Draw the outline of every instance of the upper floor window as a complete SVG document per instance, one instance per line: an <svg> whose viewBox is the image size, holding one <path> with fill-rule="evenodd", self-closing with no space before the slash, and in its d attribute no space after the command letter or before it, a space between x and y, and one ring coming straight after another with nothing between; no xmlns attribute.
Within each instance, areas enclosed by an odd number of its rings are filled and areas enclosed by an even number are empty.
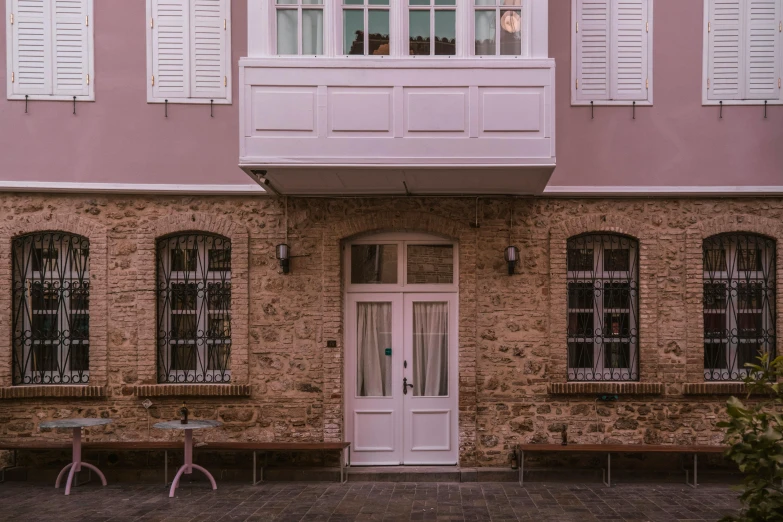
<svg viewBox="0 0 783 522"><path fill-rule="evenodd" d="M525 40L522 33L523 21L522 0L474 0L475 7L474 16L475 55L521 55L525 54L523 47Z"/></svg>
<svg viewBox="0 0 783 522"><path fill-rule="evenodd" d="M342 25L343 43L342 54L349 55L367 55L378 56L390 54L390 0L343 0L342 15Z"/></svg>
<svg viewBox="0 0 783 522"><path fill-rule="evenodd" d="M185 233L166 237L157 241L157 248L158 370L158 380L162 383L225 383L230 381L231 323L231 243L229 239L221 236L199 233Z"/></svg>
<svg viewBox="0 0 783 522"><path fill-rule="evenodd" d="M323 0L275 0L275 30L277 55L320 55L324 53L324 9Z"/></svg>
<svg viewBox="0 0 783 522"><path fill-rule="evenodd" d="M783 65L783 0L705 0L704 55L704 77L703 104L762 104L766 101L775 104L783 103L781 95L781 69Z"/></svg>
<svg viewBox="0 0 783 522"><path fill-rule="evenodd" d="M409 55L456 55L457 42L456 33L456 18L457 11L456 0L408 0L408 25Z"/></svg>
<svg viewBox="0 0 783 522"><path fill-rule="evenodd" d="M638 334L638 297L639 293L638 276L638 242L632 238L615 234L586 234L569 239L567 245L567 300L568 379L574 381L632 381L639 379Z"/></svg>
<svg viewBox="0 0 783 522"><path fill-rule="evenodd" d="M8 20L11 24L8 31L7 61L9 68L8 99L22 99L29 98L43 100L73 100L74 95L78 100L94 101L93 28L93 0L6 0Z"/></svg>
<svg viewBox="0 0 783 522"><path fill-rule="evenodd" d="M653 0L572 0L572 105L602 104L607 105L652 104L652 16Z"/></svg>
<svg viewBox="0 0 783 522"><path fill-rule="evenodd" d="M776 338L775 331L775 241L755 234L730 233L710 237L703 242L703 260L704 368L705 379L709 381L722 380L742 380L747 374L746 363L758 363L757 357L765 353L774 354Z"/></svg>
<svg viewBox="0 0 783 522"><path fill-rule="evenodd" d="M231 104L231 0L147 0L147 12L149 21L147 32L148 102Z"/></svg>
<svg viewBox="0 0 783 522"><path fill-rule="evenodd" d="M13 385L87 384L89 380L89 240L81 236L60 232L42 232L15 237L12 244L13 310Z"/></svg>

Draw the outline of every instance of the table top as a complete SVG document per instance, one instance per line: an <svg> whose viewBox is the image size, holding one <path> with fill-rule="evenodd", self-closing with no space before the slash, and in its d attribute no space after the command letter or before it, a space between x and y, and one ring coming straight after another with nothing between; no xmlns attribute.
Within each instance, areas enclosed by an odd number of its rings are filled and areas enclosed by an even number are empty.
<svg viewBox="0 0 783 522"><path fill-rule="evenodd" d="M223 424L219 421L207 420L189 420L187 424L183 424L179 420L160 422L153 425L154 428L159 429L187 430L213 428L221 426Z"/></svg>
<svg viewBox="0 0 783 522"><path fill-rule="evenodd" d="M44 429L65 428L81 428L90 427L109 424L113 422L112 419L104 418L73 418L69 419L65 419L50 421L45 421L40 423L39 427Z"/></svg>

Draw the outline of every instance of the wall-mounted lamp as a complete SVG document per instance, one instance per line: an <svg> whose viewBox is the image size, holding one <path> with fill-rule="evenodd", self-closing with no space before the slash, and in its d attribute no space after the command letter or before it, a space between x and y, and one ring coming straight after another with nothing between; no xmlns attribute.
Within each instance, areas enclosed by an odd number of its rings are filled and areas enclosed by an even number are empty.
<svg viewBox="0 0 783 522"><path fill-rule="evenodd" d="M508 246L505 250L505 259L508 265L508 273L510 276L514 274L515 267L519 259L519 251L518 247L514 246Z"/></svg>
<svg viewBox="0 0 783 522"><path fill-rule="evenodd" d="M284 243L276 245L276 257L279 261L283 274L288 274L290 271L290 246Z"/></svg>

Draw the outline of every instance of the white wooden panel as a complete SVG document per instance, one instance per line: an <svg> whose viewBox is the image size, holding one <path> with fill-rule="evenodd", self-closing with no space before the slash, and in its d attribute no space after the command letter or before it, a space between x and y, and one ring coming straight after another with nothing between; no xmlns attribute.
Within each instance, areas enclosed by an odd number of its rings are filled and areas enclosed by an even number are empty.
<svg viewBox="0 0 783 522"><path fill-rule="evenodd" d="M191 0L190 25L190 75L191 97L208 99L225 98L227 87L227 36L228 0Z"/></svg>
<svg viewBox="0 0 783 522"><path fill-rule="evenodd" d="M716 100L740 99L742 95L742 88L744 77L742 66L742 44L743 40L742 21L743 0L714 0L710 2L709 23L709 44L708 55L709 99Z"/></svg>
<svg viewBox="0 0 783 522"><path fill-rule="evenodd" d="M367 451L394 451L395 440L394 411L390 410L386 411L354 411L354 437L352 447L352 451L358 452Z"/></svg>
<svg viewBox="0 0 783 522"><path fill-rule="evenodd" d="M609 100L610 94L610 0L575 0L576 4L575 16L578 29L575 34L575 50L574 54L577 88L576 83L571 87L575 89L575 99L582 101Z"/></svg>
<svg viewBox="0 0 783 522"><path fill-rule="evenodd" d="M171 98L187 98L190 93L190 13L189 0L152 0L152 14L154 21L154 28L152 34L152 63L155 80L153 88L153 96L160 99Z"/></svg>
<svg viewBox="0 0 783 522"><path fill-rule="evenodd" d="M646 84L648 72L648 35L647 31L648 13L648 0L612 0L610 83L611 88L610 97L614 100L629 100L642 101L648 99Z"/></svg>
<svg viewBox="0 0 783 522"><path fill-rule="evenodd" d="M90 94L87 76L89 72L89 51L88 0L52 0L53 58L53 94L58 95L71 95L82 96Z"/></svg>
<svg viewBox="0 0 783 522"><path fill-rule="evenodd" d="M328 89L328 117L330 130L334 132L354 132L387 133L391 132L392 116L392 88L380 87L372 90L364 89L348 89L344 88Z"/></svg>
<svg viewBox="0 0 783 522"><path fill-rule="evenodd" d="M253 92L252 106L253 110L251 122L253 135L257 135L259 131L281 131L314 132L316 128L316 88L291 88L284 90L272 88L270 89L257 89Z"/></svg>
<svg viewBox="0 0 783 522"><path fill-rule="evenodd" d="M481 89L481 101L482 132L514 132L535 133L543 131L543 109L542 105L543 97L541 93L531 92L506 92L493 89Z"/></svg>
<svg viewBox="0 0 783 522"><path fill-rule="evenodd" d="M404 89L406 132L425 132L440 133L467 132L467 106L468 96L467 89Z"/></svg>
<svg viewBox="0 0 783 522"><path fill-rule="evenodd" d="M49 2L44 0L7 0L12 2L12 10L14 17L14 24L12 28L12 39L8 51L8 59L12 66L12 71L14 78L12 85L12 93L16 95L52 94L51 61L51 20L49 6Z"/></svg>
<svg viewBox="0 0 783 522"><path fill-rule="evenodd" d="M410 444L410 451L449 451L451 448L451 410L412 410L409 418L412 424L410 432L412 437Z"/></svg>
<svg viewBox="0 0 783 522"><path fill-rule="evenodd" d="M779 100L781 91L778 85L780 74L781 50L779 26L781 19L781 0L746 0L745 20L746 24L744 57L745 61L745 99Z"/></svg>

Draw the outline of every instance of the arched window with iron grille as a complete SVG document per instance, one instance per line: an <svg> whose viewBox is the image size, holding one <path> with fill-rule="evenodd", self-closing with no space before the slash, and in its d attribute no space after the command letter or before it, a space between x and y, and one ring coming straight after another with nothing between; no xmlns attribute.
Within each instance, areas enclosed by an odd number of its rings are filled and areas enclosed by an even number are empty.
<svg viewBox="0 0 783 522"><path fill-rule="evenodd" d="M743 233L726 233L708 237L703 243L703 307L704 329L704 376L707 381L740 380L747 376L746 363L758 363L758 357L764 353L775 354L775 295L776 245L774 240L760 235Z"/></svg>
<svg viewBox="0 0 783 522"><path fill-rule="evenodd" d="M158 380L162 383L230 383L231 323L231 243L229 239L218 235L195 232L188 232L164 237L157 241L156 254L157 259L158 361Z"/></svg>
<svg viewBox="0 0 783 522"><path fill-rule="evenodd" d="M13 385L87 384L89 380L89 239L78 235L56 231L45 231L15 237L12 241L12 267Z"/></svg>
<svg viewBox="0 0 783 522"><path fill-rule="evenodd" d="M572 381L634 381L639 379L638 336L639 332L638 305L639 288L638 283L638 242L630 237L617 234L595 234L589 233L570 238L567 243L567 300L568 379Z"/></svg>

